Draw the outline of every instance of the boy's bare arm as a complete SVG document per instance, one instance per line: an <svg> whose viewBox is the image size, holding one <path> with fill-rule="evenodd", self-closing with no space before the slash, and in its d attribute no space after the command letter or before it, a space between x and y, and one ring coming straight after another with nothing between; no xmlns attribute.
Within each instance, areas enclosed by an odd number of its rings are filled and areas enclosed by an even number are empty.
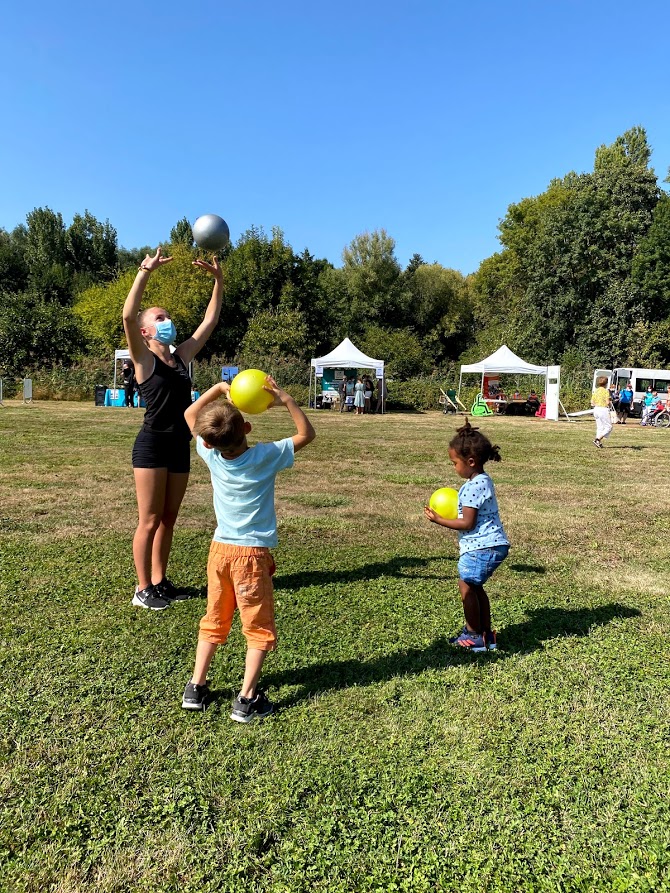
<svg viewBox="0 0 670 893"><path fill-rule="evenodd" d="M216 384L204 393L193 403L187 409L184 414L185 419L190 430L193 434L195 424L197 417L204 407L223 396L229 394L230 386L228 382L223 381Z"/></svg>
<svg viewBox="0 0 670 893"><path fill-rule="evenodd" d="M273 394L275 398L274 406L281 405L287 408L296 427L298 433L292 437L295 453L313 441L316 436L316 432L308 419L293 397L279 387L271 377L267 375L265 390Z"/></svg>

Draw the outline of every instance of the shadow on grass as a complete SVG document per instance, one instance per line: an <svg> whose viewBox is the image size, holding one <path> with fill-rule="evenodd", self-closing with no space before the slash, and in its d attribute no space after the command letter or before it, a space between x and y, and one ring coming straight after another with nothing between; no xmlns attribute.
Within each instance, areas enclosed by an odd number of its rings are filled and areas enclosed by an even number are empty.
<svg viewBox="0 0 670 893"><path fill-rule="evenodd" d="M546 574L546 569L544 566L531 564L519 563L508 565L508 569L520 573L525 573Z"/></svg>
<svg viewBox="0 0 670 893"><path fill-rule="evenodd" d="M309 571L277 576L274 580L274 590L289 590L312 586L321 586L327 584L366 581L382 577L405 578L415 578L419 575L405 572L410 568L424 567L434 562L457 561L457 557L443 556L428 558L397 556L387 561L370 563L358 567L327 570Z"/></svg>
<svg viewBox="0 0 670 893"><path fill-rule="evenodd" d="M570 610L559 608L542 608L531 611L527 620L507 627L501 631L499 638L499 650L482 655L473 655L450 645L446 637L440 637L425 648L416 648L390 652L385 656L366 661L356 660L330 661L268 674L263 677L263 685L278 688L284 686L300 686L299 690L278 702L278 706L287 707L309 698L313 694L359 686L365 686L399 677L419 674L427 670L458 666L475 661L498 661L516 653L528 653L542 648L547 640L568 636L587 636L593 627L603 626L615 619L640 616L641 611L616 603L596 607Z"/></svg>

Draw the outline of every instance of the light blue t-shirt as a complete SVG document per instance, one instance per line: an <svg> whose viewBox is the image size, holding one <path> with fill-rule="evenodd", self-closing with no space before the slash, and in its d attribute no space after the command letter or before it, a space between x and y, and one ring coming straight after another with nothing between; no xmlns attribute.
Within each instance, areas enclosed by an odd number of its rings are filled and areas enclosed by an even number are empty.
<svg viewBox="0 0 670 893"><path fill-rule="evenodd" d="M461 554L480 549L486 549L502 545L509 545L499 515L498 505L492 479L485 473L480 473L462 485L458 494L458 516L463 518L463 506L477 508L477 517L475 526L472 530L459 532L459 542Z"/></svg>
<svg viewBox="0 0 670 893"><path fill-rule="evenodd" d="M228 544L256 547L273 547L277 545L277 527L274 500L274 482L278 472L294 464L294 448L292 437L272 443L259 443L251 447L240 456L231 460L223 458L218 450L205 447L201 437L197 437L196 450L209 468L213 489L213 499L217 525L213 540Z"/></svg>

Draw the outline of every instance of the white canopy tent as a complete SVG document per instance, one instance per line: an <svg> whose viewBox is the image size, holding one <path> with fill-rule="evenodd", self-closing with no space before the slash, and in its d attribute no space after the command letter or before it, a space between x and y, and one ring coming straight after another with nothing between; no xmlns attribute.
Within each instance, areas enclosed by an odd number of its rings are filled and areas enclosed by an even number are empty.
<svg viewBox="0 0 670 893"><path fill-rule="evenodd" d="M116 349L114 353L114 382L113 387L116 392L117 386L117 363L126 359L131 359L129 349ZM188 366L189 375L192 379L193 373L193 361ZM176 348L172 344L169 351L174 352Z"/></svg>
<svg viewBox="0 0 670 893"><path fill-rule="evenodd" d="M325 368L358 369L373 369L377 378L384 379L384 361L367 356L354 345L349 338L345 338L342 342L329 353L321 357L311 359L309 402L312 406L312 378L314 382L314 405L316 405L316 381L321 371ZM381 407L383 412L385 407Z"/></svg>
<svg viewBox="0 0 670 893"><path fill-rule="evenodd" d="M547 377L547 367L527 363L511 351L505 344L501 347L488 357L477 363L462 365L460 370L459 389L460 395L463 374L474 373L481 374L481 389L483 392L484 374L497 373L541 375Z"/></svg>

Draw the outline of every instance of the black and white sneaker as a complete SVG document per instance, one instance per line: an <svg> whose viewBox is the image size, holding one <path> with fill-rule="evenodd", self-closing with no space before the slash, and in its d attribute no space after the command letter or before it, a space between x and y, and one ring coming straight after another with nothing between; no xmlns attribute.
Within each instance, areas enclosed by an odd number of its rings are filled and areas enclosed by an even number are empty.
<svg viewBox="0 0 670 893"><path fill-rule="evenodd" d="M209 693L208 684L199 685L189 682L186 686L183 694L182 703L182 708L189 710L197 710L201 711L205 710L207 697Z"/></svg>
<svg viewBox="0 0 670 893"><path fill-rule="evenodd" d="M244 698L240 694L234 701L231 715L231 719L237 722L244 723L248 723L258 719L262 719L272 714L275 709L275 705L268 700L263 690L257 689L255 696L251 699Z"/></svg>
<svg viewBox="0 0 670 893"><path fill-rule="evenodd" d="M168 603L177 602L188 600L190 597L184 590L177 588L168 578L164 578L159 584L153 584L155 590L159 597L167 601Z"/></svg>
<svg viewBox="0 0 670 893"><path fill-rule="evenodd" d="M132 605L152 610L158 611L163 610L169 607L170 602L159 595L153 585L151 585L141 590L137 586L132 601Z"/></svg>

